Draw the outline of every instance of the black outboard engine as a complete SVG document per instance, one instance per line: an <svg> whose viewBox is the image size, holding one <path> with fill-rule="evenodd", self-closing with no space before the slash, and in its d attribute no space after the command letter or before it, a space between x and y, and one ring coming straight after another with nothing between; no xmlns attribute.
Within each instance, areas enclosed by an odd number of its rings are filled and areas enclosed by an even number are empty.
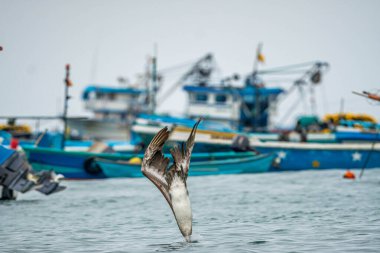
<svg viewBox="0 0 380 253"><path fill-rule="evenodd" d="M24 155L16 151L7 149L0 145L0 184L1 188L0 197L1 200L8 199L16 199L16 192L24 193L34 189L46 195L48 195L65 189L67 187L58 185L60 177L56 175L53 171L43 171L35 173L27 161Z"/></svg>

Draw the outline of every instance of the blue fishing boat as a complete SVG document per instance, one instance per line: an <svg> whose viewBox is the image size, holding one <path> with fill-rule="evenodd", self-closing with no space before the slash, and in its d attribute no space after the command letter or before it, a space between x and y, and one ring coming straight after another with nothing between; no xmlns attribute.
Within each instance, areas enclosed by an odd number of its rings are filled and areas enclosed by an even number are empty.
<svg viewBox="0 0 380 253"><path fill-rule="evenodd" d="M57 149L61 149L61 145L63 137L63 134L59 132L47 132L41 134L37 137L38 141L38 147L50 148ZM104 144L108 146L113 150L117 152L132 152L136 151L137 145L140 141L138 137L137 137L130 141L124 140L111 140L103 141ZM86 140L65 140L65 144L64 149L66 151L82 151L86 152L94 145L100 141L90 140ZM20 146L25 147L31 146L35 146L36 140L31 140L29 141L20 141Z"/></svg>
<svg viewBox="0 0 380 253"><path fill-rule="evenodd" d="M228 158L228 154L224 155L224 159L208 161L198 161L192 158L191 167L189 171L190 176L222 175L229 174L258 173L266 172L268 171L275 156L270 154L261 154L257 155L251 152L251 156L238 158ZM97 164L98 164L107 178L132 177L130 178L142 177L141 169L141 165L119 160L96 159ZM223 156L223 153L219 154ZM195 157L197 154L193 154Z"/></svg>
<svg viewBox="0 0 380 253"><path fill-rule="evenodd" d="M48 170L53 170L57 173L64 175L67 179L98 179L105 178L105 176L93 160L97 157L101 157L109 159L120 157L122 155L114 154L87 152L75 151L67 151L55 148L44 148L40 147L24 146L23 149L27 156L29 162L35 171Z"/></svg>
<svg viewBox="0 0 380 253"><path fill-rule="evenodd" d="M139 114L131 130L140 136L146 146L160 127L167 126L172 127L172 132L168 143L184 141L196 118L202 117L204 120L200 126L197 136L196 152L213 151L225 151L229 149L237 135L244 135L252 141L259 139L263 141L274 141L281 138L281 134L277 132L274 123L278 102L293 90L302 90L303 85L310 85L310 90L314 89L314 85L320 83L322 73L328 68L328 64L324 62L313 62L292 66L260 71L256 69L242 79L237 75L220 79L216 81L212 79L212 74L216 69L211 57L205 57L179 82L188 98L185 117L171 117L160 115L149 115ZM296 79L291 89L287 91L280 87L267 87L261 76L271 73L287 71L294 71L293 67L304 73L301 77ZM334 140L334 135L314 133L309 136L310 141L328 142ZM298 69L302 65L302 70ZM201 64L203 60L205 64Z"/></svg>
<svg viewBox="0 0 380 253"><path fill-rule="evenodd" d="M380 144L380 134L373 132L358 131L353 129L331 133L311 133L307 135L307 142L303 142L299 137L297 141L293 141L290 133L288 141L278 141L278 135L271 140L260 141L256 134L248 134L229 131L212 130L209 128L200 125L196 138L197 145L195 148L196 152L203 152L204 150L223 151L230 150L238 136L242 136L247 139L247 143L250 143L250 147L262 153L273 153L277 154L276 162L271 169L273 171L298 170L319 169L336 169L359 168L365 167L372 168L380 168L380 156L378 148ZM173 129L168 142L171 146L185 141L192 128L184 122L183 126L171 123L161 120L151 124L146 117L142 122L138 120L134 128L144 133L142 139L149 143L155 132L167 124Z"/></svg>
<svg viewBox="0 0 380 253"><path fill-rule="evenodd" d="M60 149L44 148L27 146L23 148L27 156L30 163L35 171L48 170L53 170L57 173L64 175L67 179L97 179L106 178L107 176L99 165L97 161L99 159L110 161L116 161L133 162L137 159L140 162L144 155L143 153L136 154L134 153L101 153L89 152L65 151ZM194 153L192 156L192 161L197 162L204 162L204 163L222 160L241 159L252 157L255 154L251 152L231 152L207 153Z"/></svg>

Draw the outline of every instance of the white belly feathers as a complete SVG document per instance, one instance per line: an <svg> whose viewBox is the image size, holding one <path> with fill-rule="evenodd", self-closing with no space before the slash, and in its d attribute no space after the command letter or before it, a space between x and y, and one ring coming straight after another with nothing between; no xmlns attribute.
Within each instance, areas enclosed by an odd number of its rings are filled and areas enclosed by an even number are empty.
<svg viewBox="0 0 380 253"><path fill-rule="evenodd" d="M178 224L183 235L187 235L191 234L192 226L192 216L190 200L188 194L185 184L182 179L175 175L170 188L169 191L172 203L173 210Z"/></svg>

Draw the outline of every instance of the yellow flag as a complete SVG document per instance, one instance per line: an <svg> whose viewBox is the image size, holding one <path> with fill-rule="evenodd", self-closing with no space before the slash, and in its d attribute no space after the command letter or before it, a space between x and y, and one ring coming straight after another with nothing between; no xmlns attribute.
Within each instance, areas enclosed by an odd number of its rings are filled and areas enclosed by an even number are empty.
<svg viewBox="0 0 380 253"><path fill-rule="evenodd" d="M256 53L257 57L257 61L261 63L265 63L265 58L263 54L262 55L262 50L263 44L261 43L259 43L257 47Z"/></svg>
<svg viewBox="0 0 380 253"><path fill-rule="evenodd" d="M257 56L257 60L262 63L265 63L265 59L264 55L260 52Z"/></svg>

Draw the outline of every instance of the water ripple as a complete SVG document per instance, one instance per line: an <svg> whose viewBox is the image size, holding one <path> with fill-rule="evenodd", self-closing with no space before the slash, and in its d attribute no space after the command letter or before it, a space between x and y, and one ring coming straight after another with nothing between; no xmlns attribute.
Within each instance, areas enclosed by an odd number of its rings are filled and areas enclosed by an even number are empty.
<svg viewBox="0 0 380 253"><path fill-rule="evenodd" d="M6 201L0 203L0 252L7 252L167 252L171 251L180 252L377 252L380 247L380 213L379 209L380 197L380 170L366 171L365 179L352 182L342 180L342 171L318 171L206 177L190 177L188 182L193 211L193 243L185 242L179 231L170 209L159 191L145 179L131 179L80 181L69 181L64 183L69 187L66 191L47 197L34 192L19 196L19 201Z"/></svg>

